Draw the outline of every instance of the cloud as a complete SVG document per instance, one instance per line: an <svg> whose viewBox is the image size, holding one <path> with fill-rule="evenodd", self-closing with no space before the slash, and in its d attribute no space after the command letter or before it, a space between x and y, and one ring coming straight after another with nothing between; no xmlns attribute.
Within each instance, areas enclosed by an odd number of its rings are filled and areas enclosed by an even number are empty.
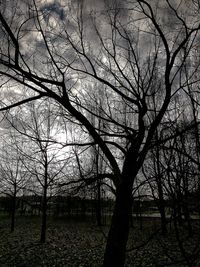
<svg viewBox="0 0 200 267"><path fill-rule="evenodd" d="M64 20L65 18L64 10L60 3L58 2L53 1L55 2L50 1L52 2L48 1L50 2L44 4L40 9L40 11L45 13L47 12L52 14L53 13L57 15L58 15L60 20Z"/></svg>

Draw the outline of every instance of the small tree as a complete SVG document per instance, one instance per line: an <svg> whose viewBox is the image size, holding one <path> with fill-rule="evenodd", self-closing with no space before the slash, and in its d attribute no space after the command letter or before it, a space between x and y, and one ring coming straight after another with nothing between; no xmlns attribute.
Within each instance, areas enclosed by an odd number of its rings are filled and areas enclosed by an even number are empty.
<svg viewBox="0 0 200 267"><path fill-rule="evenodd" d="M18 145L20 142L23 147L23 140L17 135L9 128L6 132L5 129L1 139L1 160L0 165L1 183L0 181L1 189L1 193L11 198L11 232L13 232L15 227L15 219L16 211L17 197L21 195L23 190L26 186L26 183L28 179L28 174L23 164L23 160L19 152Z"/></svg>
<svg viewBox="0 0 200 267"><path fill-rule="evenodd" d="M47 216L47 207L49 198L56 193L56 189L59 179L63 179L64 174L63 172L68 162L65 155L66 151L62 151L62 147L59 143L59 139L62 135L62 128L57 126L61 124L58 116L53 114L51 109L56 107L51 105L50 101L41 101L37 104L32 103L26 106L22 109L18 109L15 115L13 113L8 120L17 133L21 135L26 141L26 147L19 147L18 151L23 158L23 165L27 173L29 173L31 184L36 188L38 188L36 194L42 195L41 209L42 213L41 232L41 236L40 240L43 244L46 240Z"/></svg>

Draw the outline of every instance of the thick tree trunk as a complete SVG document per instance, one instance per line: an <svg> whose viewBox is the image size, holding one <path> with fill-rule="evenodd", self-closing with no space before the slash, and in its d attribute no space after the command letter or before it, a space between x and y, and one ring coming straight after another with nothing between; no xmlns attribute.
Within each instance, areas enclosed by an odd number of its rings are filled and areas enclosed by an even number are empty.
<svg viewBox="0 0 200 267"><path fill-rule="evenodd" d="M129 230L130 215L132 207L132 187L126 184L122 184L117 188L116 193L116 199L115 206L111 223L111 225L108 236L106 248L104 256L104 260L103 267L123 267L125 262L126 247L128 238Z"/></svg>

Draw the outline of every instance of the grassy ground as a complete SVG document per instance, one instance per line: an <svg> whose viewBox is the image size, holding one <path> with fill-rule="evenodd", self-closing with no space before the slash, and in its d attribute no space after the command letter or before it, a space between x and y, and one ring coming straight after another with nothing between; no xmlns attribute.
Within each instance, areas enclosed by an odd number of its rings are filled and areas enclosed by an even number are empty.
<svg viewBox="0 0 200 267"><path fill-rule="evenodd" d="M48 220L48 225L47 240L46 244L39 244L40 230L40 220L36 217L29 217L17 218L15 233L9 233L9 219L3 216L0 220L0 267L14 266L27 267L35 267L46 266L51 267L55 266L78 267L100 267L102 262L105 243L105 236L108 230L107 226L100 228L91 223L84 223L72 221L63 218L58 220L52 219ZM171 266L176 267L185 266L179 246L177 244L173 230L166 237L162 237L160 233L155 234L149 242L146 242L158 228L158 221L144 219L142 231L139 224L135 223L133 228L131 229L128 247L126 266L146 267L153 266ZM191 266L200 266L198 262L199 242L200 229L198 224L194 223L194 236L188 237L186 229L182 229L180 238L183 241L184 249L188 254L195 254L196 258L193 257L194 260Z"/></svg>

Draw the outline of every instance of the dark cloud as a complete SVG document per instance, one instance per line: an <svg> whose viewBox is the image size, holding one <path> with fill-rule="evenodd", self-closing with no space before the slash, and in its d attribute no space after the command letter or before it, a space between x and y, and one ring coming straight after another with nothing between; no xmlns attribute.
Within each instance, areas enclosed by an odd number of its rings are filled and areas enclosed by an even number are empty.
<svg viewBox="0 0 200 267"><path fill-rule="evenodd" d="M66 19L65 18L64 10L62 6L61 7L60 3L56 2L54 3L48 3L42 6L40 9L42 12L50 12L55 14L59 16L58 17L62 20Z"/></svg>

